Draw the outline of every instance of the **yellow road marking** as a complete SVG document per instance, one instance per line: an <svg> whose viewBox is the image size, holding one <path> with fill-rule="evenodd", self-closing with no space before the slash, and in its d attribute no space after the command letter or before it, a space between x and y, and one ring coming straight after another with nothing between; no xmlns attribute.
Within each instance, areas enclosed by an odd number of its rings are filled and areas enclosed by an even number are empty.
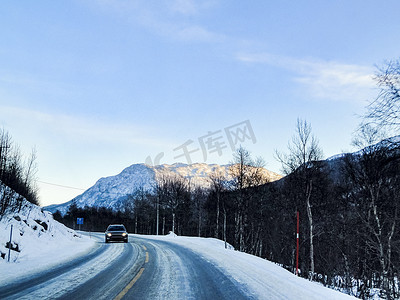
<svg viewBox="0 0 400 300"><path fill-rule="evenodd" d="M147 249L143 244L142 246L145 251L147 250Z"/></svg>
<svg viewBox="0 0 400 300"><path fill-rule="evenodd" d="M142 267L138 273L126 287L113 299L115 300L119 300L123 298L126 294L132 287L141 276L144 270Z"/></svg>
<svg viewBox="0 0 400 300"><path fill-rule="evenodd" d="M146 263L148 263L149 259L149 255L147 251L146 254L145 264Z"/></svg>

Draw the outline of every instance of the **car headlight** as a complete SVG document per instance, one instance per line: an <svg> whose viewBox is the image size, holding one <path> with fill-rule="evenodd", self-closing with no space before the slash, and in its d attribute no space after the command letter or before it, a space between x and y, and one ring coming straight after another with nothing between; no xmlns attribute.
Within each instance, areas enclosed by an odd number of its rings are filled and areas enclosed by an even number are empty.
<svg viewBox="0 0 400 300"><path fill-rule="evenodd" d="M113 235L111 233L107 233L107 236L110 237Z"/></svg>
<svg viewBox="0 0 400 300"><path fill-rule="evenodd" d="M124 232L123 234L122 232L122 236L126 236L128 234Z"/></svg>

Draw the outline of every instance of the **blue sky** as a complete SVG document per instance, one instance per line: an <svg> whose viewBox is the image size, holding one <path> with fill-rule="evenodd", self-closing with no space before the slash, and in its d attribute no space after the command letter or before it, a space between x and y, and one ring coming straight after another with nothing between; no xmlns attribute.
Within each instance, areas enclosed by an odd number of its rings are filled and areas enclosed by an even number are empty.
<svg viewBox="0 0 400 300"><path fill-rule="evenodd" d="M204 0L138 1L72 0L68 1L1 1L0 8L0 125L9 132L27 155L34 146L38 151L39 181L86 189L100 178L116 174L131 164L145 162L148 156L154 163L159 152L164 154L158 161L162 163L187 162L180 147L191 141L187 146L193 162L229 164L232 154L226 130L230 126L244 135L237 141L254 155L263 157L269 170L280 172L280 165L274 158L274 150L284 150L295 129L296 118L300 117L310 122L326 157L350 150L351 139L366 105L377 93L372 77L377 68L387 60L399 57L400 1L242 1ZM83 191L39 183L42 205L67 201ZM200 144L205 136L212 137L211 144Z"/></svg>

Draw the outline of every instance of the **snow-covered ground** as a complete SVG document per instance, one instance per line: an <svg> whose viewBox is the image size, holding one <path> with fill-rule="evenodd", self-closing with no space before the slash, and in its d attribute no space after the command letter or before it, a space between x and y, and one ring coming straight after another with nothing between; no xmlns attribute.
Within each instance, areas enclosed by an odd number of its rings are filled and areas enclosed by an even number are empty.
<svg viewBox="0 0 400 300"><path fill-rule="evenodd" d="M92 250L95 245L95 241L86 236L79 234L73 230L54 220L50 212L42 212L41 208L24 200L21 209L19 213L9 213L0 219L0 285L5 282L9 282L27 275L45 270L82 255ZM12 236L12 250L10 251L6 246L10 239L11 226L13 227Z"/></svg>
<svg viewBox="0 0 400 300"><path fill-rule="evenodd" d="M259 299L296 299L318 300L322 299L326 300L331 299L357 299L325 287L321 285L296 276L288 271L269 261L255 256L234 250L232 246L226 249L223 241L212 238L183 237L170 234L166 236L146 236L140 235L141 238L166 241L186 247L199 254L208 261L222 269L224 273L248 287L254 294L248 295Z"/></svg>

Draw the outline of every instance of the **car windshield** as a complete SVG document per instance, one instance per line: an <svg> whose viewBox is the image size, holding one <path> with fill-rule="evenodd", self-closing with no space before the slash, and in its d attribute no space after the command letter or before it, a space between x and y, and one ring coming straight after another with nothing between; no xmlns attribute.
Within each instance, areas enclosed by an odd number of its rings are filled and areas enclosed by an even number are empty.
<svg viewBox="0 0 400 300"><path fill-rule="evenodd" d="M125 226L112 226L108 227L107 231L126 231L124 227Z"/></svg>

